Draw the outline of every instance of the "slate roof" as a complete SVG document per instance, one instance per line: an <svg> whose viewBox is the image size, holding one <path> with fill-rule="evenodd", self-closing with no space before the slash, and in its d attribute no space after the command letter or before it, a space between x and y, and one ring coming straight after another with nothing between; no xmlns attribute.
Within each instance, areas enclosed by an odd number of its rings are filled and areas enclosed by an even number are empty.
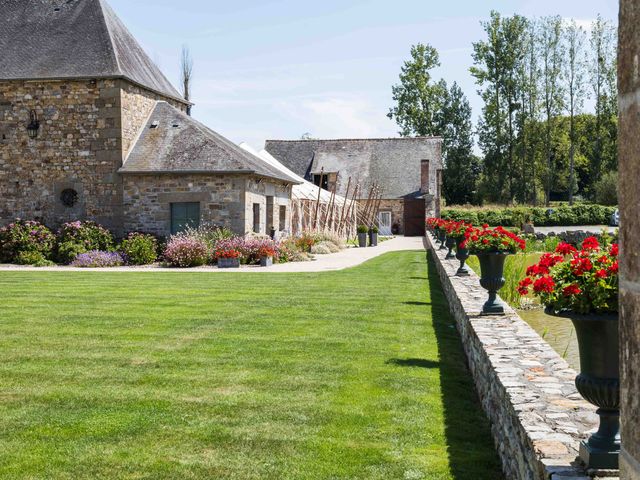
<svg viewBox="0 0 640 480"><path fill-rule="evenodd" d="M99 78L124 78L158 93L186 103L180 94L147 55L105 0L1 0L0 5L0 80L33 79Z"/></svg>
<svg viewBox="0 0 640 480"><path fill-rule="evenodd" d="M248 152L166 102L157 102L119 173L151 174L156 173L235 173L254 174L279 180L294 184L300 184L299 180L270 165L262 159Z"/></svg>
<svg viewBox="0 0 640 480"><path fill-rule="evenodd" d="M433 168L441 168L441 147L442 139L438 137L405 137L399 138L312 140L266 140L265 149L288 168L309 181L313 174L339 172L338 193L343 195L349 176L357 184L366 190L374 183L383 189L383 198L391 199L400 198L413 198L420 196L421 178L420 168L421 160L426 159L431 160Z"/></svg>

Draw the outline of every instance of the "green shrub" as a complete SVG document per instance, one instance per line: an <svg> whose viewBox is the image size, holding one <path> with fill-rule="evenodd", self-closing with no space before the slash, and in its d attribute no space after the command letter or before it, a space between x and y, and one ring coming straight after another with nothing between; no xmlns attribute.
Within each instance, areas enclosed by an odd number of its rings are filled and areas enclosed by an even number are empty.
<svg viewBox="0 0 640 480"><path fill-rule="evenodd" d="M14 262L19 265L28 265L37 267L52 266L56 264L45 257L41 252L33 251L22 251L15 257Z"/></svg>
<svg viewBox="0 0 640 480"><path fill-rule="evenodd" d="M36 264L51 257L55 244L55 237L51 231L39 222L31 221L17 220L0 229L0 261L7 262L14 262L22 264L33 264L29 259L33 259Z"/></svg>
<svg viewBox="0 0 640 480"><path fill-rule="evenodd" d="M595 199L597 203L605 205L617 205L618 201L618 172L608 172L601 177L595 184Z"/></svg>
<svg viewBox="0 0 640 480"><path fill-rule="evenodd" d="M358 225L357 229L357 233L367 233L369 232L369 228L365 225Z"/></svg>
<svg viewBox="0 0 640 480"><path fill-rule="evenodd" d="M442 218L459 221L463 220L475 225L488 224L492 226L516 227L520 228L523 222L532 221L535 226L564 226L608 224L615 207L596 204L580 204L572 206L565 205L553 208L535 207L493 208L462 209L448 208L442 210L441 214Z"/></svg>
<svg viewBox="0 0 640 480"><path fill-rule="evenodd" d="M113 236L107 229L96 223L91 221L77 221L63 224L57 234L58 245L57 252L58 260L64 263L70 263L75 259L77 255L91 251L113 251Z"/></svg>
<svg viewBox="0 0 640 480"><path fill-rule="evenodd" d="M121 243L119 249L120 253L122 253L126 260L126 263L130 265L147 265L153 263L157 258L158 244L156 238L151 235L139 233L130 233Z"/></svg>

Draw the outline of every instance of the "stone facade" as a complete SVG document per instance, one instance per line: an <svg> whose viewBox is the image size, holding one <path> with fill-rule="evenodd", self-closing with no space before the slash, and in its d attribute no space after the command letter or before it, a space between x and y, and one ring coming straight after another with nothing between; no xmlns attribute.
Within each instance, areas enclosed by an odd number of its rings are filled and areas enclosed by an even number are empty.
<svg viewBox="0 0 640 480"><path fill-rule="evenodd" d="M435 250L435 242L428 235L426 242L444 291L461 337L468 364L483 408L491 423L491 429L507 480L590 480L576 459L580 441L586 438L597 425L598 419L593 406L582 400L574 384L576 372L525 322L508 306L503 315L482 316L480 312L488 294L479 284L479 278L472 271L470 277L456 277L455 273L459 265L457 260L444 260L446 250ZM597 472L608 476L614 472Z"/></svg>
<svg viewBox="0 0 640 480"><path fill-rule="evenodd" d="M620 458L621 477L626 480L640 480L640 371L637 367L640 363L640 269L640 217L637 212L640 199L640 134L640 27L640 2L636 0L621 0L619 18L618 79L619 103L619 191L621 218L620 239L620 308L621 422L622 448Z"/></svg>
<svg viewBox="0 0 640 480"><path fill-rule="evenodd" d="M170 231L171 215L171 202L196 202L200 204L200 223L227 227L237 233L249 233L253 231L253 204L259 204L260 225L258 234L268 234L267 216L267 197L273 197L271 216L278 220L281 206L289 210L289 188L281 184L244 175L196 174L181 175L153 174L149 175L128 174L124 176L124 231L141 231L164 236Z"/></svg>
<svg viewBox="0 0 640 480"><path fill-rule="evenodd" d="M155 102L160 96L121 79L102 80L28 81L0 81L0 197L4 198L0 206L0 222L5 223L17 217L40 220L54 228L69 220L84 219L94 220L119 233L122 229L122 179L116 172L122 165L126 153ZM35 110L41 123L37 140L29 139L26 129L30 110ZM76 204L70 207L63 205L60 199L61 191L72 188L78 195ZM168 99L176 106L186 107L178 102Z"/></svg>

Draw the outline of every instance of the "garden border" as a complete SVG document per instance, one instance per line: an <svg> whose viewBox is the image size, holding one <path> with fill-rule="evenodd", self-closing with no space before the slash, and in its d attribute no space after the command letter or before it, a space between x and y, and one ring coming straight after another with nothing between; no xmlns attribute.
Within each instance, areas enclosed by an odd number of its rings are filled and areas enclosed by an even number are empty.
<svg viewBox="0 0 640 480"><path fill-rule="evenodd" d="M579 480L588 479L577 457L580 441L598 426L595 408L581 398L574 384L576 373L512 308L506 307L503 315L482 316L480 312L488 293L479 285L479 277L472 271L468 277L455 277L459 262L455 260L444 260L446 250L438 250L434 240L428 234L426 238L427 255L432 257L452 314L460 334L470 370L483 408L491 423L491 431L507 478L522 480Z"/></svg>

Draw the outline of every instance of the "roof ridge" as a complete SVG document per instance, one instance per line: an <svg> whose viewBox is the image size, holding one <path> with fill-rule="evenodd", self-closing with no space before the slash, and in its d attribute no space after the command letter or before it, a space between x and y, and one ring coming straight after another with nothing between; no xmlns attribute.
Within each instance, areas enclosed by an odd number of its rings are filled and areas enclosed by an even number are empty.
<svg viewBox="0 0 640 480"><path fill-rule="evenodd" d="M441 136L415 136L411 137L379 137L357 138L340 138L318 139L266 139L265 142L302 143L306 142L310 143L317 142L330 142L353 141L377 141L400 140L440 140L444 138Z"/></svg>

